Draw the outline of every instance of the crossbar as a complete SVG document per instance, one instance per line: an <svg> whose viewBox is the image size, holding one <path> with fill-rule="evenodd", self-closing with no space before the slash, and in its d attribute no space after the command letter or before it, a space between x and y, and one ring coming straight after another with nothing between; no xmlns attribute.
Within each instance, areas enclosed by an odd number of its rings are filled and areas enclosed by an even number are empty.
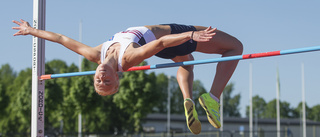
<svg viewBox="0 0 320 137"><path fill-rule="evenodd" d="M183 62L170 63L151 65L141 66L137 66L129 68L127 71L147 70L152 69L166 68L190 65L197 65L201 64L214 63L227 61L240 60L250 59L257 58L267 57L283 55L291 54L295 54L299 53L316 51L320 50L320 46L315 46L311 47L308 47L292 49L275 51L258 53L240 55L217 58L208 59L200 60L187 61ZM44 80L56 78L68 77L79 76L90 75L94 75L96 71L87 71L85 72L77 72L58 74L53 74L43 75L39 78L43 80Z"/></svg>

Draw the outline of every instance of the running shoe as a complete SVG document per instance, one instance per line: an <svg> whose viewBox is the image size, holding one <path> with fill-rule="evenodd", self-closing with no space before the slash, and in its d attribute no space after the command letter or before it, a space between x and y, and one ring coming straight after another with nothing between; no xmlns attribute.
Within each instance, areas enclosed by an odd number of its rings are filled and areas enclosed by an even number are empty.
<svg viewBox="0 0 320 137"><path fill-rule="evenodd" d="M220 107L219 103L212 98L209 93L203 93L199 98L200 105L203 107L206 112L208 120L212 126L213 125L216 128L220 128L221 126L220 122L220 118L219 107Z"/></svg>
<svg viewBox="0 0 320 137"><path fill-rule="evenodd" d="M201 131L201 124L198 118L198 115L195 109L195 106L191 99L185 99L184 104L185 113L187 124L188 127L190 131L194 134L199 134Z"/></svg>

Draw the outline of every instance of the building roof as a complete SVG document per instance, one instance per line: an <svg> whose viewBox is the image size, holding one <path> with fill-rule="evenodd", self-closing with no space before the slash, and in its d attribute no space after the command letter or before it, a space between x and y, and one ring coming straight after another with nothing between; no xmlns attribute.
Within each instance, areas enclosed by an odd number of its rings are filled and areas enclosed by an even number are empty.
<svg viewBox="0 0 320 137"><path fill-rule="evenodd" d="M225 124L230 123L235 123L244 124L249 123L249 118L228 117L227 117L224 117L223 120ZM159 121L163 121L163 122L167 121L167 114L150 114L143 120ZM281 125L300 125L302 121L300 120L302 119L280 119ZM185 122L185 116L180 114L171 114L170 116L170 120L172 121L179 122ZM258 124L276 124L276 119L258 119ZM308 125L320 125L320 122L309 120L307 120L306 123ZM205 121L207 120L207 116L202 116L204 115L198 117L200 121ZM255 121L255 119L252 120Z"/></svg>

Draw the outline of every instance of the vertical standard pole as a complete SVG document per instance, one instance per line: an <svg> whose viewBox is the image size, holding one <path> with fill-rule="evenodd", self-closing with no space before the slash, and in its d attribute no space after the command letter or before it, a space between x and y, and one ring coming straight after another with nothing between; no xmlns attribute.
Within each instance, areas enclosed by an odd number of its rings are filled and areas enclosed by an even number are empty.
<svg viewBox="0 0 320 137"><path fill-rule="evenodd" d="M36 38L38 37L33 37L32 50L32 96L31 129L31 137L44 137L44 81L40 80L40 76L44 74L45 53L45 43L44 39ZM45 0L34 0L33 3L33 28L44 30L45 30Z"/></svg>

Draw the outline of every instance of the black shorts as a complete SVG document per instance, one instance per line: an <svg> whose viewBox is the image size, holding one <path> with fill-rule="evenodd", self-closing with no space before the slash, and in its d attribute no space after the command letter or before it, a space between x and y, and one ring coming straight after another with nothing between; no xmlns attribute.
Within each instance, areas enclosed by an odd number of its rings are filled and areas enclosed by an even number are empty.
<svg viewBox="0 0 320 137"><path fill-rule="evenodd" d="M187 55L191 53L196 50L197 44L197 42L192 40L190 40L180 45L172 47L166 48L156 54L156 56L161 57L159 58L171 59L177 56L182 56ZM196 28L193 26L188 25L172 24L162 24L165 25L170 25L171 29L171 34L177 34L189 31L196 31Z"/></svg>

